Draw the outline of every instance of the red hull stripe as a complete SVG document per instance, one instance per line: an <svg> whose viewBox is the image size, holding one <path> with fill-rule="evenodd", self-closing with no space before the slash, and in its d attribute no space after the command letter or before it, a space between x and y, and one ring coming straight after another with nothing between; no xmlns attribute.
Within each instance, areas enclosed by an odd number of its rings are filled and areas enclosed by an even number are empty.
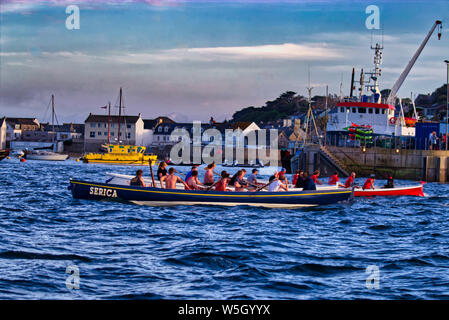
<svg viewBox="0 0 449 320"><path fill-rule="evenodd" d="M358 107L373 108L388 109L395 110L395 109L392 105L386 104L381 104L365 102L341 102L336 104L337 107Z"/></svg>

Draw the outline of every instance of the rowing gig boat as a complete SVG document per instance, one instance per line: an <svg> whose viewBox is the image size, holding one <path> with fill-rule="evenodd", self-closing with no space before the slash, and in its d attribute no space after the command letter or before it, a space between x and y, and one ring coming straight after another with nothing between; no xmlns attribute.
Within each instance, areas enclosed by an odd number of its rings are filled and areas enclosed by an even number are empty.
<svg viewBox="0 0 449 320"><path fill-rule="evenodd" d="M288 208L307 207L333 204L348 201L353 196L353 191L349 189L321 190L308 191L270 192L266 191L250 192L224 192L218 191L166 189L150 187L124 186L125 185L91 182L76 180L71 179L69 189L72 193L73 198L79 199L100 200L116 200L130 202L142 205L162 206L185 205L213 205L232 206L243 205L267 207L281 207Z"/></svg>
<svg viewBox="0 0 449 320"><path fill-rule="evenodd" d="M390 188L366 189L367 190L359 189L354 189L354 196L359 197L382 196L424 196L423 187L424 183L422 181L421 185L415 186L410 186Z"/></svg>

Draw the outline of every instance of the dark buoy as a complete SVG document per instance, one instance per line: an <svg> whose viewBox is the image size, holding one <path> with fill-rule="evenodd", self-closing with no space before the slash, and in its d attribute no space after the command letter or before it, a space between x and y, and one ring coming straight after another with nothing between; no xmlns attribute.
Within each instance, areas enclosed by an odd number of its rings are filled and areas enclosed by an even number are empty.
<svg viewBox="0 0 449 320"><path fill-rule="evenodd" d="M26 159L25 158L21 158L20 161L21 162L26 162Z"/></svg>

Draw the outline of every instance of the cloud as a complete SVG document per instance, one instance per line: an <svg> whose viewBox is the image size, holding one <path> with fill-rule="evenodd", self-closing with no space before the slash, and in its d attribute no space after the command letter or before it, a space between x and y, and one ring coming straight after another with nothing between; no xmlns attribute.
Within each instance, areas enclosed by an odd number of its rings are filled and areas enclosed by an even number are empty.
<svg viewBox="0 0 449 320"><path fill-rule="evenodd" d="M219 47L189 48L180 48L156 51L145 53L134 53L106 56L105 59L117 62L131 64L151 64L155 62L186 61L208 62L219 61L235 62L247 60L315 60L338 59L343 57L340 51L325 44L301 44L286 43L282 44L273 44L253 46Z"/></svg>

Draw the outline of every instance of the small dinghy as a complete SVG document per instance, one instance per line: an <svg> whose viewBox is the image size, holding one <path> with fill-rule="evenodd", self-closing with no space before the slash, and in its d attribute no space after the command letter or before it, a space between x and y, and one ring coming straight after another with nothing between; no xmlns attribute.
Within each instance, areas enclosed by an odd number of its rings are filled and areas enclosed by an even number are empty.
<svg viewBox="0 0 449 320"><path fill-rule="evenodd" d="M76 180L71 179L69 189L72 193L73 198L79 199L100 200L116 200L130 202L141 205L162 206L189 205L211 205L232 206L243 205L267 207L279 207L288 208L307 207L333 204L348 201L353 196L353 191L348 189L340 189L328 190L275 192L261 191L238 192L232 191L227 192L211 190L190 190L168 189L149 187L126 186L119 184L101 183Z"/></svg>

